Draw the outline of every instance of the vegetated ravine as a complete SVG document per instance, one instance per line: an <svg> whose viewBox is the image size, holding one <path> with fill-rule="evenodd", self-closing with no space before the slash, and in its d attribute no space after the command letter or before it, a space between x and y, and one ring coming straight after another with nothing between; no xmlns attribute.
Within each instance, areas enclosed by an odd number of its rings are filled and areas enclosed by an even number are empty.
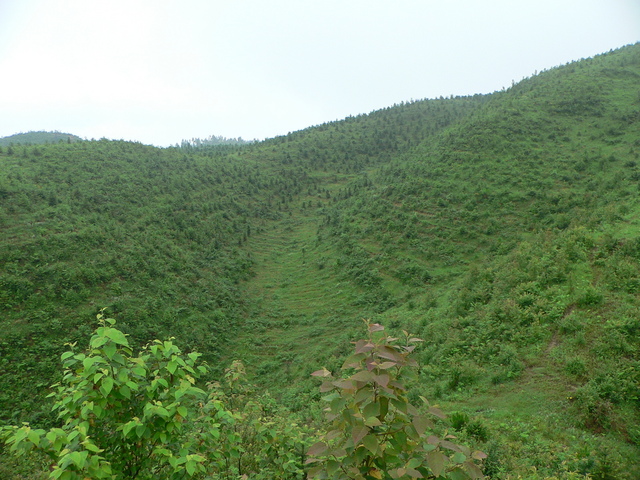
<svg viewBox="0 0 640 480"><path fill-rule="evenodd" d="M640 448L640 203L640 43L545 71L494 94L410 102L256 143L211 146L194 142L164 149L129 142L98 141L0 145L0 420L50 425L55 421L45 397L60 371L59 356L67 343L85 344L103 306L136 345L172 335L185 350L199 350L219 373L234 359L242 359L256 384L265 386L282 405L303 418L320 397L310 373L322 367L336 371L361 331L363 317L384 325L392 332L409 331L426 341L418 352L419 380L411 387L413 399L422 395L455 413L451 432L489 454L485 473L493 478L571 478L572 473L600 478L639 478Z"/></svg>

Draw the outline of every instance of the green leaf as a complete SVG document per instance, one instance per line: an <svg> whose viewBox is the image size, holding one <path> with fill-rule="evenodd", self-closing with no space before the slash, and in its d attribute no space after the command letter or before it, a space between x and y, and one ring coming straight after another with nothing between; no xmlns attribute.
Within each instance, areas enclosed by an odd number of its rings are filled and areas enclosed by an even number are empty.
<svg viewBox="0 0 640 480"><path fill-rule="evenodd" d="M404 413L407 413L407 401L403 399L391 399L391 401L392 405L400 411Z"/></svg>
<svg viewBox="0 0 640 480"><path fill-rule="evenodd" d="M139 385L136 383L132 381L127 381L126 384L130 389L134 391L138 391L139 389Z"/></svg>
<svg viewBox="0 0 640 480"><path fill-rule="evenodd" d="M338 471L340 467L340 463L338 461L332 460L328 460L326 466L327 472L330 476L334 474Z"/></svg>
<svg viewBox="0 0 640 480"><path fill-rule="evenodd" d="M89 442L86 442L82 444L86 450L96 453L99 453L104 451L94 444Z"/></svg>
<svg viewBox="0 0 640 480"><path fill-rule="evenodd" d="M457 467L447 472L448 476L448 479L453 480L467 480L470 478L469 477L466 472L461 469L460 467Z"/></svg>
<svg viewBox="0 0 640 480"><path fill-rule="evenodd" d="M114 356L117 350L117 346L113 343L109 343L104 346L103 350L105 354L109 359L113 359Z"/></svg>
<svg viewBox="0 0 640 480"><path fill-rule="evenodd" d="M161 406L156 406L155 409L154 408L156 414L160 416L165 418L170 416L169 413L166 408L165 408Z"/></svg>
<svg viewBox="0 0 640 480"><path fill-rule="evenodd" d="M109 339L104 336L100 335L96 335L91 339L90 343L90 347L94 349L96 349L100 347L105 344L108 340Z"/></svg>
<svg viewBox="0 0 640 480"><path fill-rule="evenodd" d="M54 431L50 431L46 433L45 437L49 442L53 444L56 440L58 436Z"/></svg>
<svg viewBox="0 0 640 480"><path fill-rule="evenodd" d="M80 469L83 469L86 463L86 459L88 454L88 452L84 451L76 451L70 453L69 456L70 461L74 464Z"/></svg>
<svg viewBox="0 0 640 480"><path fill-rule="evenodd" d="M74 352L70 351L65 351L61 356L61 361L63 361L73 356L74 354Z"/></svg>
<svg viewBox="0 0 640 480"><path fill-rule="evenodd" d="M368 435L366 435L362 440L364 447L368 449L371 453L375 455L377 453L378 449L378 441L376 436L372 434Z"/></svg>
<svg viewBox="0 0 640 480"><path fill-rule="evenodd" d="M365 425L369 427L374 427L382 425L382 422L376 417L369 417L365 419Z"/></svg>
<svg viewBox="0 0 640 480"><path fill-rule="evenodd" d="M44 434L44 430L30 430L27 435L28 440L36 446L34 447L38 447L40 443L40 439L42 434Z"/></svg>
<svg viewBox="0 0 640 480"><path fill-rule="evenodd" d="M119 393L123 396L128 399L131 399L131 393L130 388L126 385L122 385L119 389Z"/></svg>
<svg viewBox="0 0 640 480"><path fill-rule="evenodd" d="M104 334L104 335L112 340L116 343L122 345L129 346L128 341L124 333L120 331L115 328L106 328Z"/></svg>
<svg viewBox="0 0 640 480"><path fill-rule="evenodd" d="M110 377L104 377L102 380L100 390L106 398L109 395L113 387L113 379Z"/></svg>
<svg viewBox="0 0 640 480"><path fill-rule="evenodd" d="M354 399L356 404L360 404L361 403L365 400L372 397L372 389L368 386L365 385L364 387L359 389L356 394Z"/></svg>
<svg viewBox="0 0 640 480"><path fill-rule="evenodd" d="M90 369L93 365L97 359L96 357L86 357L83 361L83 365L85 369L86 370Z"/></svg>
<svg viewBox="0 0 640 480"><path fill-rule="evenodd" d="M426 456L428 465L431 470L436 477L440 476L449 458L447 457L439 451L433 450L435 451L428 452Z"/></svg>
<svg viewBox="0 0 640 480"><path fill-rule="evenodd" d="M166 368L169 372L169 373L173 375L174 374L178 366L176 362L173 360L172 360L167 364Z"/></svg>
<svg viewBox="0 0 640 480"><path fill-rule="evenodd" d="M382 420L384 420L388 412L389 398L385 397L380 397L382 398L379 398L380 409L379 418Z"/></svg>
<svg viewBox="0 0 640 480"><path fill-rule="evenodd" d="M464 462L468 459L466 457L463 453L459 452L457 452L453 455L452 460L452 461L459 464Z"/></svg>
<svg viewBox="0 0 640 480"><path fill-rule="evenodd" d="M372 401L366 405L362 411L364 417L366 418L373 417L377 417L380 413L380 405L378 402Z"/></svg>

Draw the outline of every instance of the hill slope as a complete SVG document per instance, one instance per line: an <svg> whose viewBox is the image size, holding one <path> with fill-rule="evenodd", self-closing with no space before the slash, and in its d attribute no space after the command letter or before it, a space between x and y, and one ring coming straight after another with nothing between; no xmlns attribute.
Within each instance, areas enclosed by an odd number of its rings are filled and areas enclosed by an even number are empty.
<svg viewBox="0 0 640 480"><path fill-rule="evenodd" d="M21 145L34 145L65 142L68 143L83 141L80 137L71 134L58 132L35 131L31 131L26 133L20 133L0 138L0 146Z"/></svg>
<svg viewBox="0 0 640 480"><path fill-rule="evenodd" d="M0 152L0 324L0 411L3 420L51 423L43 398L58 369L58 356L64 342L85 342L95 313L106 306L138 346L156 337L175 336L182 347L199 349L219 371L233 358L243 358L257 383L269 387L281 403L306 418L319 395L308 373L323 366L336 371L365 317L385 324L391 331L408 330L427 340L418 355L422 365L411 397L426 396L459 413L451 432L489 453L486 473L495 478L571 478L572 473L603 478L637 478L640 435L640 378L638 293L640 288L639 166L640 136L640 44L553 69L492 95L411 102L242 147L156 148L133 143L104 141L41 146Z"/></svg>

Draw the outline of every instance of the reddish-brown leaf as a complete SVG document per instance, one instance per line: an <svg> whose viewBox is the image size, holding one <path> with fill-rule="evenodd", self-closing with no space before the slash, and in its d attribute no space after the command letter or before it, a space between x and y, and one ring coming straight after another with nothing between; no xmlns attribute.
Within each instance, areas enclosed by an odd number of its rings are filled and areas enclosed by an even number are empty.
<svg viewBox="0 0 640 480"><path fill-rule="evenodd" d="M487 458L487 454L481 451L474 451L472 455L471 454L472 458L479 460L482 460Z"/></svg>
<svg viewBox="0 0 640 480"><path fill-rule="evenodd" d="M338 380L331 383L336 387L345 390L350 390L354 388L353 382L352 382L348 380Z"/></svg>
<svg viewBox="0 0 640 480"><path fill-rule="evenodd" d="M321 393L325 393L334 389L335 388L332 382L323 382L319 390Z"/></svg>
<svg viewBox="0 0 640 480"><path fill-rule="evenodd" d="M368 434L369 430L369 428L363 425L361 426L357 426L353 428L352 433L352 439L354 443L354 445L358 445L363 438Z"/></svg>
<svg viewBox="0 0 640 480"><path fill-rule="evenodd" d="M317 442L310 447L306 453L310 456L317 456L321 455L326 452L328 448L326 444L323 442Z"/></svg>
<svg viewBox="0 0 640 480"><path fill-rule="evenodd" d="M413 424L415 428L417 433L422 436L428 428L433 428L433 423L429 419L423 416L414 416L412 420L412 424Z"/></svg>
<svg viewBox="0 0 640 480"><path fill-rule="evenodd" d="M378 368L385 370L397 366L397 362L390 361L386 361L378 365L377 364Z"/></svg>
<svg viewBox="0 0 640 480"><path fill-rule="evenodd" d="M374 344L373 344L367 340L358 340L355 344L355 352L356 354L367 353L371 351L374 347Z"/></svg>
<svg viewBox="0 0 640 480"><path fill-rule="evenodd" d="M424 478L422 474L418 471L412 468L408 468L407 471L407 473L410 477L415 478Z"/></svg>
<svg viewBox="0 0 640 480"><path fill-rule="evenodd" d="M380 357L400 363L404 363L404 357L394 349L388 346L382 346L377 353Z"/></svg>
<svg viewBox="0 0 640 480"><path fill-rule="evenodd" d="M442 440L440 444L441 446L445 448L453 451L458 452L460 451L460 447L458 445L447 440Z"/></svg>
<svg viewBox="0 0 640 480"><path fill-rule="evenodd" d="M436 437L438 436L430 435L427 439L427 443L438 446L440 442L440 438Z"/></svg>
<svg viewBox="0 0 640 480"><path fill-rule="evenodd" d="M446 416L439 408L435 407L430 407L428 410L431 414L441 419L446 419Z"/></svg>
<svg viewBox="0 0 640 480"><path fill-rule="evenodd" d="M484 477L481 469L475 464L471 461L466 461L463 465L464 470L468 473L472 480L483 479Z"/></svg>
<svg viewBox="0 0 640 480"><path fill-rule="evenodd" d="M373 376L373 380L379 385L386 388L389 384L390 378L388 374L382 374L380 375L375 375Z"/></svg>
<svg viewBox="0 0 640 480"><path fill-rule="evenodd" d="M363 382L367 383L373 380L373 375L372 373L368 371L363 370L358 372L350 377L349 376L349 380L354 381Z"/></svg>
<svg viewBox="0 0 640 480"><path fill-rule="evenodd" d="M435 477L439 477L442 472L448 459L445 455L440 452L436 450L427 453L427 463L429 467L432 471Z"/></svg>

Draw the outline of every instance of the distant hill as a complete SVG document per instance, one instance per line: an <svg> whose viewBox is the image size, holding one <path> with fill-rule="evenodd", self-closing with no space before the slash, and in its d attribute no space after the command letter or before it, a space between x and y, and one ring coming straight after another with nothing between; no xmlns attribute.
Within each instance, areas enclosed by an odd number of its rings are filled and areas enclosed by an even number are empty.
<svg viewBox="0 0 640 480"><path fill-rule="evenodd" d="M72 134L55 131L54 132L40 131L32 131L24 133L20 133L0 138L0 146L5 145L7 146L13 144L27 144L31 145L44 144L58 143L62 141L70 143L80 141L82 141L82 138Z"/></svg>
<svg viewBox="0 0 640 480"><path fill-rule="evenodd" d="M254 140L245 140L240 137L236 138L229 138L221 136L212 135L204 139L194 138L187 140L182 140L181 145L175 145L184 148L194 148L216 146L224 145L226 146L230 145L237 146L246 145L254 142Z"/></svg>

